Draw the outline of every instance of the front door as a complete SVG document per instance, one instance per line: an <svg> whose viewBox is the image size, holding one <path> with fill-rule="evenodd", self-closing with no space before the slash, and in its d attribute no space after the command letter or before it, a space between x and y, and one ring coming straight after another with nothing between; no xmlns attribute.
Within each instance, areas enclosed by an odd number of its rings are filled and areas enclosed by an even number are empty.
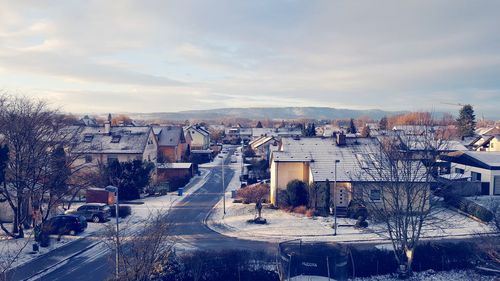
<svg viewBox="0 0 500 281"><path fill-rule="evenodd" d="M340 207L347 207L349 203L350 199L350 196L347 186L337 185L337 189L335 191L335 206Z"/></svg>

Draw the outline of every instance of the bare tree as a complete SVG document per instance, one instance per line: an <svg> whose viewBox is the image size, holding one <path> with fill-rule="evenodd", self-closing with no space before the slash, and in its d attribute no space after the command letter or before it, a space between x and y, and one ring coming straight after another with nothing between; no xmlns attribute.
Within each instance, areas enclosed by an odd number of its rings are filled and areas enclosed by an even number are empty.
<svg viewBox="0 0 500 281"><path fill-rule="evenodd" d="M73 164L77 156L70 153L74 144L75 130L69 130L65 117L56 110L50 109L45 101L31 99L24 97L15 97L3 95L0 99L0 134L9 150L9 160L5 168L5 178L4 183L0 189L0 198L8 203L14 214L14 221L12 230L8 230L1 222L0 226L4 232L13 237L23 237L23 227L29 227L32 220L32 212L38 213L41 220L45 220L55 208L60 205L63 199L74 193L74 189L86 185L72 176L80 171L80 167L74 167Z"/></svg>
<svg viewBox="0 0 500 281"><path fill-rule="evenodd" d="M120 271L118 280L132 280L143 281L150 280L152 276L159 274L163 264L174 252L174 243L173 238L170 233L173 225L168 221L167 215L159 210L150 214L139 227L130 223L126 223L127 226L120 230L118 237L119 241L119 265ZM116 229L110 224L108 231L110 238L106 244L114 251L116 250Z"/></svg>
<svg viewBox="0 0 500 281"><path fill-rule="evenodd" d="M439 153L446 145L446 140L442 139L440 133L436 131L430 122L426 119L417 126L412 126L403 132L397 132L380 138L380 150L376 153L370 153L359 158L360 172L355 175L355 180L364 182L359 190L355 187L353 192L358 194L367 206L373 218L381 222L388 237L392 244L396 258L406 273L411 273L414 250L419 245L423 227L439 224L434 212L436 206L430 187L434 182L435 160Z"/></svg>

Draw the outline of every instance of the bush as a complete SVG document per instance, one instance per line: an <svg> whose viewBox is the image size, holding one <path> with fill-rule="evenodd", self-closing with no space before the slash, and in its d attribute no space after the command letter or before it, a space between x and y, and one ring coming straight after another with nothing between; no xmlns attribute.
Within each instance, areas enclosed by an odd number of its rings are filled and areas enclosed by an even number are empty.
<svg viewBox="0 0 500 281"><path fill-rule="evenodd" d="M121 218L125 218L130 215L131 215L132 211L130 206L119 206L119 217ZM111 206L110 207L111 215L112 217L116 217L116 207L117 206L113 205Z"/></svg>
<svg viewBox="0 0 500 281"><path fill-rule="evenodd" d="M237 191L237 197L243 199L243 202L248 203L256 203L261 199L262 199L266 200L269 196L270 189L269 185L265 184L256 184L258 185L248 186Z"/></svg>
<svg viewBox="0 0 500 281"><path fill-rule="evenodd" d="M485 222L490 222L494 218L494 214L486 208L470 200L463 197L457 196L446 196L445 199L446 203L464 212Z"/></svg>
<svg viewBox="0 0 500 281"><path fill-rule="evenodd" d="M291 206L295 207L303 205L307 205L308 201L308 191L307 184L302 181L296 180L291 180L287 185L287 189L286 187L288 197L288 201Z"/></svg>
<svg viewBox="0 0 500 281"><path fill-rule="evenodd" d="M305 215L307 211L307 207L305 206L297 206L299 207L295 207L293 210L294 213Z"/></svg>
<svg viewBox="0 0 500 281"><path fill-rule="evenodd" d="M358 219L361 217L366 219L368 216L368 211L364 204L361 202L354 200L352 201L351 201L348 207L349 217L356 219Z"/></svg>
<svg viewBox="0 0 500 281"><path fill-rule="evenodd" d="M315 216L316 215L316 211L313 207L312 209L308 209L305 214L305 216L310 218Z"/></svg>

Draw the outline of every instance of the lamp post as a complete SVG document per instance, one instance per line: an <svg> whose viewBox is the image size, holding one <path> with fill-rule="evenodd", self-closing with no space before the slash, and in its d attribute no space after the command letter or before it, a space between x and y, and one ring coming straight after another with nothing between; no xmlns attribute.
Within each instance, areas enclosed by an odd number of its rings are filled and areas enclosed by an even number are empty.
<svg viewBox="0 0 500 281"><path fill-rule="evenodd" d="M222 176L222 189L223 205L223 211L224 215L226 214L226 210L225 197L225 190L224 173L224 159L223 157L221 162Z"/></svg>
<svg viewBox="0 0 500 281"><path fill-rule="evenodd" d="M120 247L119 240L119 215L118 188L114 186L109 185L104 189L109 192L114 192L115 196L115 207L116 227L116 235L115 266L115 274L116 280L119 280L119 245Z"/></svg>
<svg viewBox="0 0 500 281"><path fill-rule="evenodd" d="M336 195L335 190L336 192L337 173L337 163L341 162L339 161L341 160L335 160L334 163L334 187L333 191L334 207L334 236L338 235L337 234L337 204Z"/></svg>

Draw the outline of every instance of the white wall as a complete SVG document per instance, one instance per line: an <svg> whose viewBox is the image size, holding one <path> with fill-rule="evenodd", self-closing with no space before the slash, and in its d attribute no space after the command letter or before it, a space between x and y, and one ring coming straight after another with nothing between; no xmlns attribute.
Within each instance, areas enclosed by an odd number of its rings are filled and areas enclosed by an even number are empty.
<svg viewBox="0 0 500 281"><path fill-rule="evenodd" d="M471 166L467 166L462 164L455 163L451 163L451 168L450 172L455 174L455 168L463 169L464 171L464 175L470 177L471 177L471 172L481 173L481 182L488 182L490 185L489 191L489 195L500 195L500 193L496 192L499 194L494 194L494 177L496 176L500 176L500 170L490 170ZM500 187L497 187L497 190L500 189Z"/></svg>

